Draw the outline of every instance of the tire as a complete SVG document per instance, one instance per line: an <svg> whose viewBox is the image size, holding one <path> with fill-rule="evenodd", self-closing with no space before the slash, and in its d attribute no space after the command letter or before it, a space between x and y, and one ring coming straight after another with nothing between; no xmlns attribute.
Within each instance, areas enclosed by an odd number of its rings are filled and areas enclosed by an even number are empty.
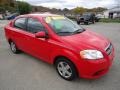
<svg viewBox="0 0 120 90"><path fill-rule="evenodd" d="M15 43L11 41L10 43L10 47L11 51L15 54L17 54L21 52L17 47Z"/></svg>
<svg viewBox="0 0 120 90"><path fill-rule="evenodd" d="M80 21L77 21L77 24L80 25Z"/></svg>
<svg viewBox="0 0 120 90"><path fill-rule="evenodd" d="M77 73L76 69L74 65L70 60L64 58L60 58L56 60L55 65L57 71L60 76L64 79L68 81L69 81L73 80L77 78Z"/></svg>
<svg viewBox="0 0 120 90"><path fill-rule="evenodd" d="M94 24L95 24L95 20L91 22L93 23Z"/></svg>

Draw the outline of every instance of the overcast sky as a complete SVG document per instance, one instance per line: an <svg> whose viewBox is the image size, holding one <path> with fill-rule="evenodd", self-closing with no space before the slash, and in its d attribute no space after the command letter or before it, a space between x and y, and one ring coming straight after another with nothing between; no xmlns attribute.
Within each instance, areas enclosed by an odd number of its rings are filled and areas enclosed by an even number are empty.
<svg viewBox="0 0 120 90"><path fill-rule="evenodd" d="M40 6L38 5L51 8L55 8L60 9L58 8L64 9L62 8L67 8L71 9L77 7L77 6L82 7L88 8L101 7L105 7L110 8L114 6L115 6L115 5L120 3L120 0L22 0L20 1L25 1L33 5L35 5Z"/></svg>

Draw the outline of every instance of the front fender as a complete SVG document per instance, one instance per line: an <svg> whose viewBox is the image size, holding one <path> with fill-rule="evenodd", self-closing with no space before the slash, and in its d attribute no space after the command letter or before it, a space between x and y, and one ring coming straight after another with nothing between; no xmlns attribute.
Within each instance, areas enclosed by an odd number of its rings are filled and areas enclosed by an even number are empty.
<svg viewBox="0 0 120 90"><path fill-rule="evenodd" d="M74 63L72 64L76 64L78 60L79 56L77 55L80 55L70 50L62 49L57 51L56 51L51 54L51 63L53 64L56 58L59 57L64 57L68 59L72 62Z"/></svg>

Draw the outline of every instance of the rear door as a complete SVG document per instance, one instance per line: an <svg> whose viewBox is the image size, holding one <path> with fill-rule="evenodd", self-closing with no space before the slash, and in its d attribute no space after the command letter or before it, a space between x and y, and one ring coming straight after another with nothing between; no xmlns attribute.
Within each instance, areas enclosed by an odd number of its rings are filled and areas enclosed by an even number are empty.
<svg viewBox="0 0 120 90"><path fill-rule="evenodd" d="M26 47L27 43L26 41L27 39L25 35L27 33L26 30L26 22L27 18L23 17L19 17L21 18L16 19L14 22L12 29L13 32L11 33L12 35L11 34L12 39L16 44L18 48L24 51L26 51Z"/></svg>

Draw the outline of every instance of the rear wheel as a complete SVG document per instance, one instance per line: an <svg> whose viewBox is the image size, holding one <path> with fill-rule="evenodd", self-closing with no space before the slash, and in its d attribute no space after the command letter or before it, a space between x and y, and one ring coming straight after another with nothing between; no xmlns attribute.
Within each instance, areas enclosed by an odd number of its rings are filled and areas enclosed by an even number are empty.
<svg viewBox="0 0 120 90"><path fill-rule="evenodd" d="M94 25L95 21L95 20L93 20L92 22Z"/></svg>
<svg viewBox="0 0 120 90"><path fill-rule="evenodd" d="M55 64L56 68L57 71L60 76L64 79L69 81L74 80L77 76L76 68L75 67L72 62L67 59L63 58L59 58L56 62Z"/></svg>
<svg viewBox="0 0 120 90"><path fill-rule="evenodd" d="M20 53L20 51L17 47L15 43L11 41L10 44L11 51L16 54Z"/></svg>

